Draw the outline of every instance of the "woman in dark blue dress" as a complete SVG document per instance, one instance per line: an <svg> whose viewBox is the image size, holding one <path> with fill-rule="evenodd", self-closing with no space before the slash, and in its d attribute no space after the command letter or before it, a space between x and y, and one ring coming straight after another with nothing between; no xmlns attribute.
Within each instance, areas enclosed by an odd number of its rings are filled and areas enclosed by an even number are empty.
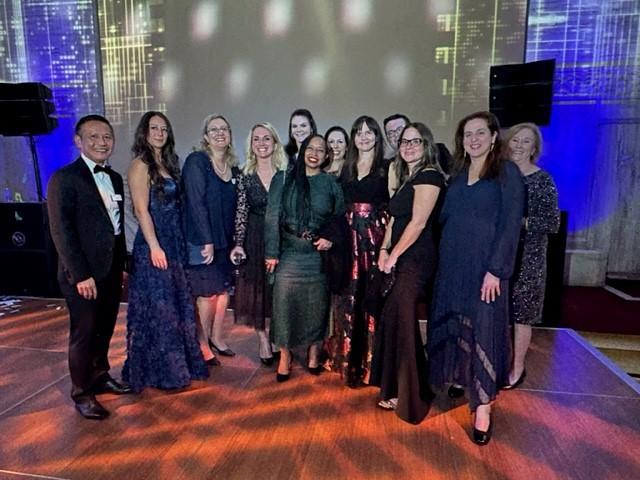
<svg viewBox="0 0 640 480"><path fill-rule="evenodd" d="M198 343L194 308L183 268L185 247L181 226L181 213L178 159L174 152L174 139L170 123L163 113L151 111L144 114L136 130L133 151L135 157L129 170L128 179L136 215L140 226L134 242L133 253L134 266L130 281L127 320L127 357L123 370L123 377L137 392L148 386L164 389L183 388L193 379L204 379L209 375Z"/></svg>
<svg viewBox="0 0 640 480"><path fill-rule="evenodd" d="M431 383L440 387L450 383L449 397L461 396L466 388L471 410L474 414L473 440L482 446L488 443L491 436L491 404L495 399L500 388L506 383L509 370L509 343L508 326L509 280L513 272L523 210L524 190L521 174L516 165L505 159L497 118L491 112L480 112L469 115L460 121L456 130L455 141L456 145L454 174L448 188L440 218L442 230L432 312L428 325L428 349Z"/></svg>
<svg viewBox="0 0 640 480"><path fill-rule="evenodd" d="M232 273L233 267L230 258L231 250L240 242L234 237L238 196L245 195L240 181L241 171L236 167L237 161L232 142L232 133L229 123L222 115L213 114L206 117L203 123L201 150L191 153L185 160L182 178L186 202L185 210L187 247L189 254L187 273L193 295L196 299L200 328L200 344L210 364L220 364L211 349L224 356L235 356L234 352L228 347L223 337L225 316L233 283Z"/></svg>

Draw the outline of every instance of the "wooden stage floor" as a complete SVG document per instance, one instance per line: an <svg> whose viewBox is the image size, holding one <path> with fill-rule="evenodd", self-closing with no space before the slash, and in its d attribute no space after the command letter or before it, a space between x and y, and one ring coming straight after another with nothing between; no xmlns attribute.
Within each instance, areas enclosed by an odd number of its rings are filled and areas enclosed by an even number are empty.
<svg viewBox="0 0 640 480"><path fill-rule="evenodd" d="M228 341L239 355L212 369L210 379L178 392L168 393L150 389L138 396L100 396L103 403L113 414L104 422L87 421L76 413L68 396L70 385L66 361L67 320L65 307L59 301L26 299L16 308L3 307L0 324L0 478L111 479L383 479L387 478L466 479L640 479L640 393L637 385L571 330L536 329L528 361L528 376L521 388L501 394L494 409L494 436L488 447L475 446L469 438L470 416L466 404L439 394L426 420L417 427L401 422L394 414L375 408L377 388L346 389L336 374L326 373L314 378L295 363L290 382L277 385L273 367L265 368L258 363L256 335L249 328L233 326ZM118 375L125 356L125 309L123 305L111 351L114 375Z"/></svg>

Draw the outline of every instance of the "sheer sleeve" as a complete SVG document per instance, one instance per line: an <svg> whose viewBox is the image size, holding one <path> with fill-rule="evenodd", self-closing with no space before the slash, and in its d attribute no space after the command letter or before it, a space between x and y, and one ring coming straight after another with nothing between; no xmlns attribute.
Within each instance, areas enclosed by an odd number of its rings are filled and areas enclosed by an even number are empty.
<svg viewBox="0 0 640 480"><path fill-rule="evenodd" d="M508 279L513 271L523 215L524 199L524 186L520 172L517 166L508 160L503 167L502 175L496 181L500 184L501 193L499 210L495 234L492 244L492 249L487 270L494 275L502 279Z"/></svg>
<svg viewBox="0 0 640 480"><path fill-rule="evenodd" d="M234 244L243 248L246 235L249 208L247 194L247 178L243 173L238 173L236 180L237 205L236 210L234 236Z"/></svg>
<svg viewBox="0 0 640 480"><path fill-rule="evenodd" d="M285 172L279 171L273 178L269 189L269 193L267 207L265 215L265 258L279 258L280 250L280 217L282 206L282 198L285 180Z"/></svg>

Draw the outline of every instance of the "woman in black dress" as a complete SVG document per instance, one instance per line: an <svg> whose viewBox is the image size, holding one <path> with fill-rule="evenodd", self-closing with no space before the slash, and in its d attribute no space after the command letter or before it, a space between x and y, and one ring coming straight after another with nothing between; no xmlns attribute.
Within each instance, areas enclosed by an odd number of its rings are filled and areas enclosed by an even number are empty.
<svg viewBox="0 0 640 480"><path fill-rule="evenodd" d="M299 152L299 149L303 141L312 135L317 135L317 129L315 121L310 111L306 109L296 109L290 116L288 128L289 141L285 147L285 152L287 155L292 166Z"/></svg>
<svg viewBox="0 0 640 480"><path fill-rule="evenodd" d="M513 272L523 210L524 190L521 175L516 165L505 159L497 118L491 112L476 112L459 121L455 136L456 145L454 174L449 184L440 217L442 230L432 312L428 325L428 351L431 382L438 388L450 383L449 396L462 396L465 387L474 417L473 440L482 446L489 442L491 435L491 403L507 380L509 368L508 308L509 296L509 280Z"/></svg>
<svg viewBox="0 0 640 480"><path fill-rule="evenodd" d="M536 164L542 149L542 139L539 129L535 124L523 123L511 127L506 136L507 143L511 160L517 165L523 176L526 193L525 211L521 234L521 253L512 282L511 299L511 317L514 323L514 343L512 367L505 390L515 388L523 382L526 376L525 359L531 340L532 326L541 322L544 302L546 273L546 260L548 235L557 232L560 224L560 214L558 206L558 194L553 178Z"/></svg>
<svg viewBox="0 0 640 480"><path fill-rule="evenodd" d="M384 305L378 326L372 368L371 384L381 386L379 407L396 410L398 416L405 421L415 424L420 423L427 413L430 399L430 393L427 377L427 363L419 328L417 313L418 300L435 271L437 254L433 231L433 218L437 216L437 204L446 181L437 161L437 152L431 131L423 123L409 123L400 134L397 178L400 186L389 203L390 220L379 256L378 267L382 272L395 275L395 282Z"/></svg>
<svg viewBox="0 0 640 480"><path fill-rule="evenodd" d="M235 318L237 322L254 327L259 340L259 356L263 365L269 365L274 361L271 346L266 330L266 318L271 317L272 291L271 285L266 281L265 268L264 243L265 215L269 191L272 179L276 173L287 169L288 161L283 146L275 129L271 124L264 122L255 125L251 130L246 143L246 162L241 179L246 196L246 205L238 204L238 214L236 218L236 233L237 245L231 252L232 262L237 255L247 261L239 270L235 292Z"/></svg>
<svg viewBox="0 0 640 480"><path fill-rule="evenodd" d="M381 129L374 118L362 115L353 123L345 164L341 173L340 182L343 189L349 226L351 255L350 281L339 301L332 338L330 342L330 356L327 365L331 370L339 372L346 378L347 385L353 388L363 383L368 385L375 335L375 330L380 308L379 299L376 295L368 295L372 272L376 267L378 254L384 235L387 218L386 208L389 199L385 163L383 158L384 144Z"/></svg>

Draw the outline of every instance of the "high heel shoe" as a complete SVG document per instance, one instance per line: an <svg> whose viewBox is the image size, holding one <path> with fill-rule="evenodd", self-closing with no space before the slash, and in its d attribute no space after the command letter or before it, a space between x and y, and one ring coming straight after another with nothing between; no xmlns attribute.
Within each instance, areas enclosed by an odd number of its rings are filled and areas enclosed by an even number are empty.
<svg viewBox="0 0 640 480"><path fill-rule="evenodd" d="M282 383L288 381L290 378L292 361L290 359L288 367L288 371L289 372L285 373L276 372L276 380L278 383Z"/></svg>
<svg viewBox="0 0 640 480"><path fill-rule="evenodd" d="M519 378L512 384L508 384L502 387L503 390L511 390L516 388L520 385L522 384L526 377L526 369L523 369L523 370Z"/></svg>
<svg viewBox="0 0 640 480"><path fill-rule="evenodd" d="M227 347L225 350L221 349L217 346L215 344L210 338L208 341L209 346L219 354L223 356L225 356L232 357L236 355L231 349Z"/></svg>
<svg viewBox="0 0 640 480"><path fill-rule="evenodd" d="M472 438L474 443L478 445L483 446L487 445L491 439L493 423L490 416L490 423L488 429L485 431L478 430L474 424Z"/></svg>
<svg viewBox="0 0 640 480"><path fill-rule="evenodd" d="M447 393L449 397L454 399L462 397L464 394L464 388L460 386L456 385L451 385L448 390Z"/></svg>

